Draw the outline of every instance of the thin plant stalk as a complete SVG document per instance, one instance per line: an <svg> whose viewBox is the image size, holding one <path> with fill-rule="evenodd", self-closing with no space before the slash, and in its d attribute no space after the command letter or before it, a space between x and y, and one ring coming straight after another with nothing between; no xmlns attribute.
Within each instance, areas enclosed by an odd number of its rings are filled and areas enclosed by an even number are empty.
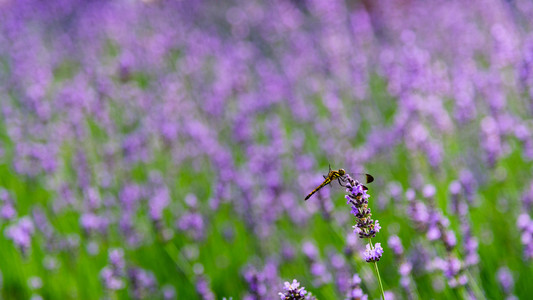
<svg viewBox="0 0 533 300"><path fill-rule="evenodd" d="M385 300L385 296L383 287L380 274L379 269L377 265L377 262L372 263L374 264L375 271L376 271L379 284L383 300ZM374 247L372 243L371 239L369 239L370 244L373 249Z"/></svg>

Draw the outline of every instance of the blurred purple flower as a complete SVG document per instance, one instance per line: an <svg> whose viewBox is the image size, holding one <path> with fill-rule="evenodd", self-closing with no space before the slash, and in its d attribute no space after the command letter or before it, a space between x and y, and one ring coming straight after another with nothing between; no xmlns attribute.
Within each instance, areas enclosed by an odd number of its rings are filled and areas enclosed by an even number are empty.
<svg viewBox="0 0 533 300"><path fill-rule="evenodd" d="M35 231L34 224L32 220L28 216L20 217L17 222L12 224L5 228L5 235L14 242L15 246L24 254L27 254L31 246L32 237Z"/></svg>
<svg viewBox="0 0 533 300"><path fill-rule="evenodd" d="M182 231L187 232L192 238L196 240L200 240L204 238L205 234L205 227L203 215L196 211L196 199L194 196L194 202L189 194L185 200L189 207L189 211L182 215L177 222L177 228Z"/></svg>
<svg viewBox="0 0 533 300"><path fill-rule="evenodd" d="M97 232L98 232L104 235L107 230L108 226L108 219L102 216L98 216L98 215L91 213L84 213L80 218L80 224L83 229L86 233Z"/></svg>
<svg viewBox="0 0 533 300"><path fill-rule="evenodd" d="M11 196L9 192L5 189L1 187L0 188L0 218L4 219L9 221L14 219L15 218L17 213L14 206L14 201Z"/></svg>
<svg viewBox="0 0 533 300"><path fill-rule="evenodd" d="M126 285L126 264L124 258L124 253L122 249L119 248L109 249L109 253L108 260L109 264L103 268L100 272L100 277L105 288L111 290L118 290L123 289Z"/></svg>
<svg viewBox="0 0 533 300"><path fill-rule="evenodd" d="M272 289L275 284L279 281L278 277L277 272L278 267L274 261L270 260L271 261L266 262L262 270L260 270L249 264L243 271L243 276L248 286L248 291L243 298L249 300L257 300L268 299L270 295L274 293Z"/></svg>
<svg viewBox="0 0 533 300"><path fill-rule="evenodd" d="M128 268L127 274L129 281L129 287L132 294L132 298L137 299L144 299L148 298L152 296L156 293L157 287L157 281L153 273L149 271L144 270L140 268Z"/></svg>
<svg viewBox="0 0 533 300"><path fill-rule="evenodd" d="M533 221L528 214L524 213L518 217L517 226L520 230L521 234L521 241L524 246L524 256L527 260L533 258Z"/></svg>
<svg viewBox="0 0 533 300"><path fill-rule="evenodd" d="M360 285L362 281L358 274L354 274L351 281L351 285L349 290L346 296L345 300L364 300L368 299L368 297L363 291Z"/></svg>
<svg viewBox="0 0 533 300"><path fill-rule="evenodd" d="M400 256L403 255L403 247L401 243L401 241L398 236L392 235L394 236L390 236L388 240L388 245L396 256Z"/></svg>
<svg viewBox="0 0 533 300"><path fill-rule="evenodd" d="M171 300L176 299L176 290L173 285L167 284L162 287L162 298L165 300Z"/></svg>
<svg viewBox="0 0 533 300"><path fill-rule="evenodd" d="M154 220L158 221L162 219L163 210L169 205L170 201L170 195L168 189L163 186L157 188L153 191L153 195L150 197L149 201L150 217Z"/></svg>
<svg viewBox="0 0 533 300"><path fill-rule="evenodd" d="M215 300L215 296L212 291L209 285L209 283L205 275L200 275L197 277L196 286L196 290L202 300Z"/></svg>

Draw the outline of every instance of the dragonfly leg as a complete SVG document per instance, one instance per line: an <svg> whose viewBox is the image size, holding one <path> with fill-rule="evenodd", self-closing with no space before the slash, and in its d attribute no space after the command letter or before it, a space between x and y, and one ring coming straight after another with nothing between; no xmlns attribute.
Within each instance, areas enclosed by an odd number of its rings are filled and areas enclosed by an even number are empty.
<svg viewBox="0 0 533 300"><path fill-rule="evenodd" d="M342 183L340 178L338 178L338 181L339 185L340 185L344 187L346 186L342 184L344 183Z"/></svg>
<svg viewBox="0 0 533 300"><path fill-rule="evenodd" d="M343 187L346 187L347 181L348 180L344 177L339 177L338 180L339 184Z"/></svg>

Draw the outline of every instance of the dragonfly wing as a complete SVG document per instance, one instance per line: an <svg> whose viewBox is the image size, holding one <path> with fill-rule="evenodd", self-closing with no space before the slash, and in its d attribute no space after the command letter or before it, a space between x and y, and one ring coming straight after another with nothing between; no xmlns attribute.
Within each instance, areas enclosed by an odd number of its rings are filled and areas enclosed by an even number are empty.
<svg viewBox="0 0 533 300"><path fill-rule="evenodd" d="M358 179L364 177L365 181L366 184L370 183L374 181L374 177L371 175L367 173L348 172L347 172L347 174L349 174L355 177L354 179Z"/></svg>
<svg viewBox="0 0 533 300"><path fill-rule="evenodd" d="M365 173L366 179L366 183L370 183L374 181L374 177L372 175Z"/></svg>

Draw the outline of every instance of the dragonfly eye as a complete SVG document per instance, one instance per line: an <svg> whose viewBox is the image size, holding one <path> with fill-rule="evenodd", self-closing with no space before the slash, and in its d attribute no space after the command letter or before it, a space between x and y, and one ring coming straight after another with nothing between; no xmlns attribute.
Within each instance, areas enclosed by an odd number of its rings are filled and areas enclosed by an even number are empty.
<svg viewBox="0 0 533 300"><path fill-rule="evenodd" d="M339 169L339 174L342 176L346 174L345 170L343 169Z"/></svg>

